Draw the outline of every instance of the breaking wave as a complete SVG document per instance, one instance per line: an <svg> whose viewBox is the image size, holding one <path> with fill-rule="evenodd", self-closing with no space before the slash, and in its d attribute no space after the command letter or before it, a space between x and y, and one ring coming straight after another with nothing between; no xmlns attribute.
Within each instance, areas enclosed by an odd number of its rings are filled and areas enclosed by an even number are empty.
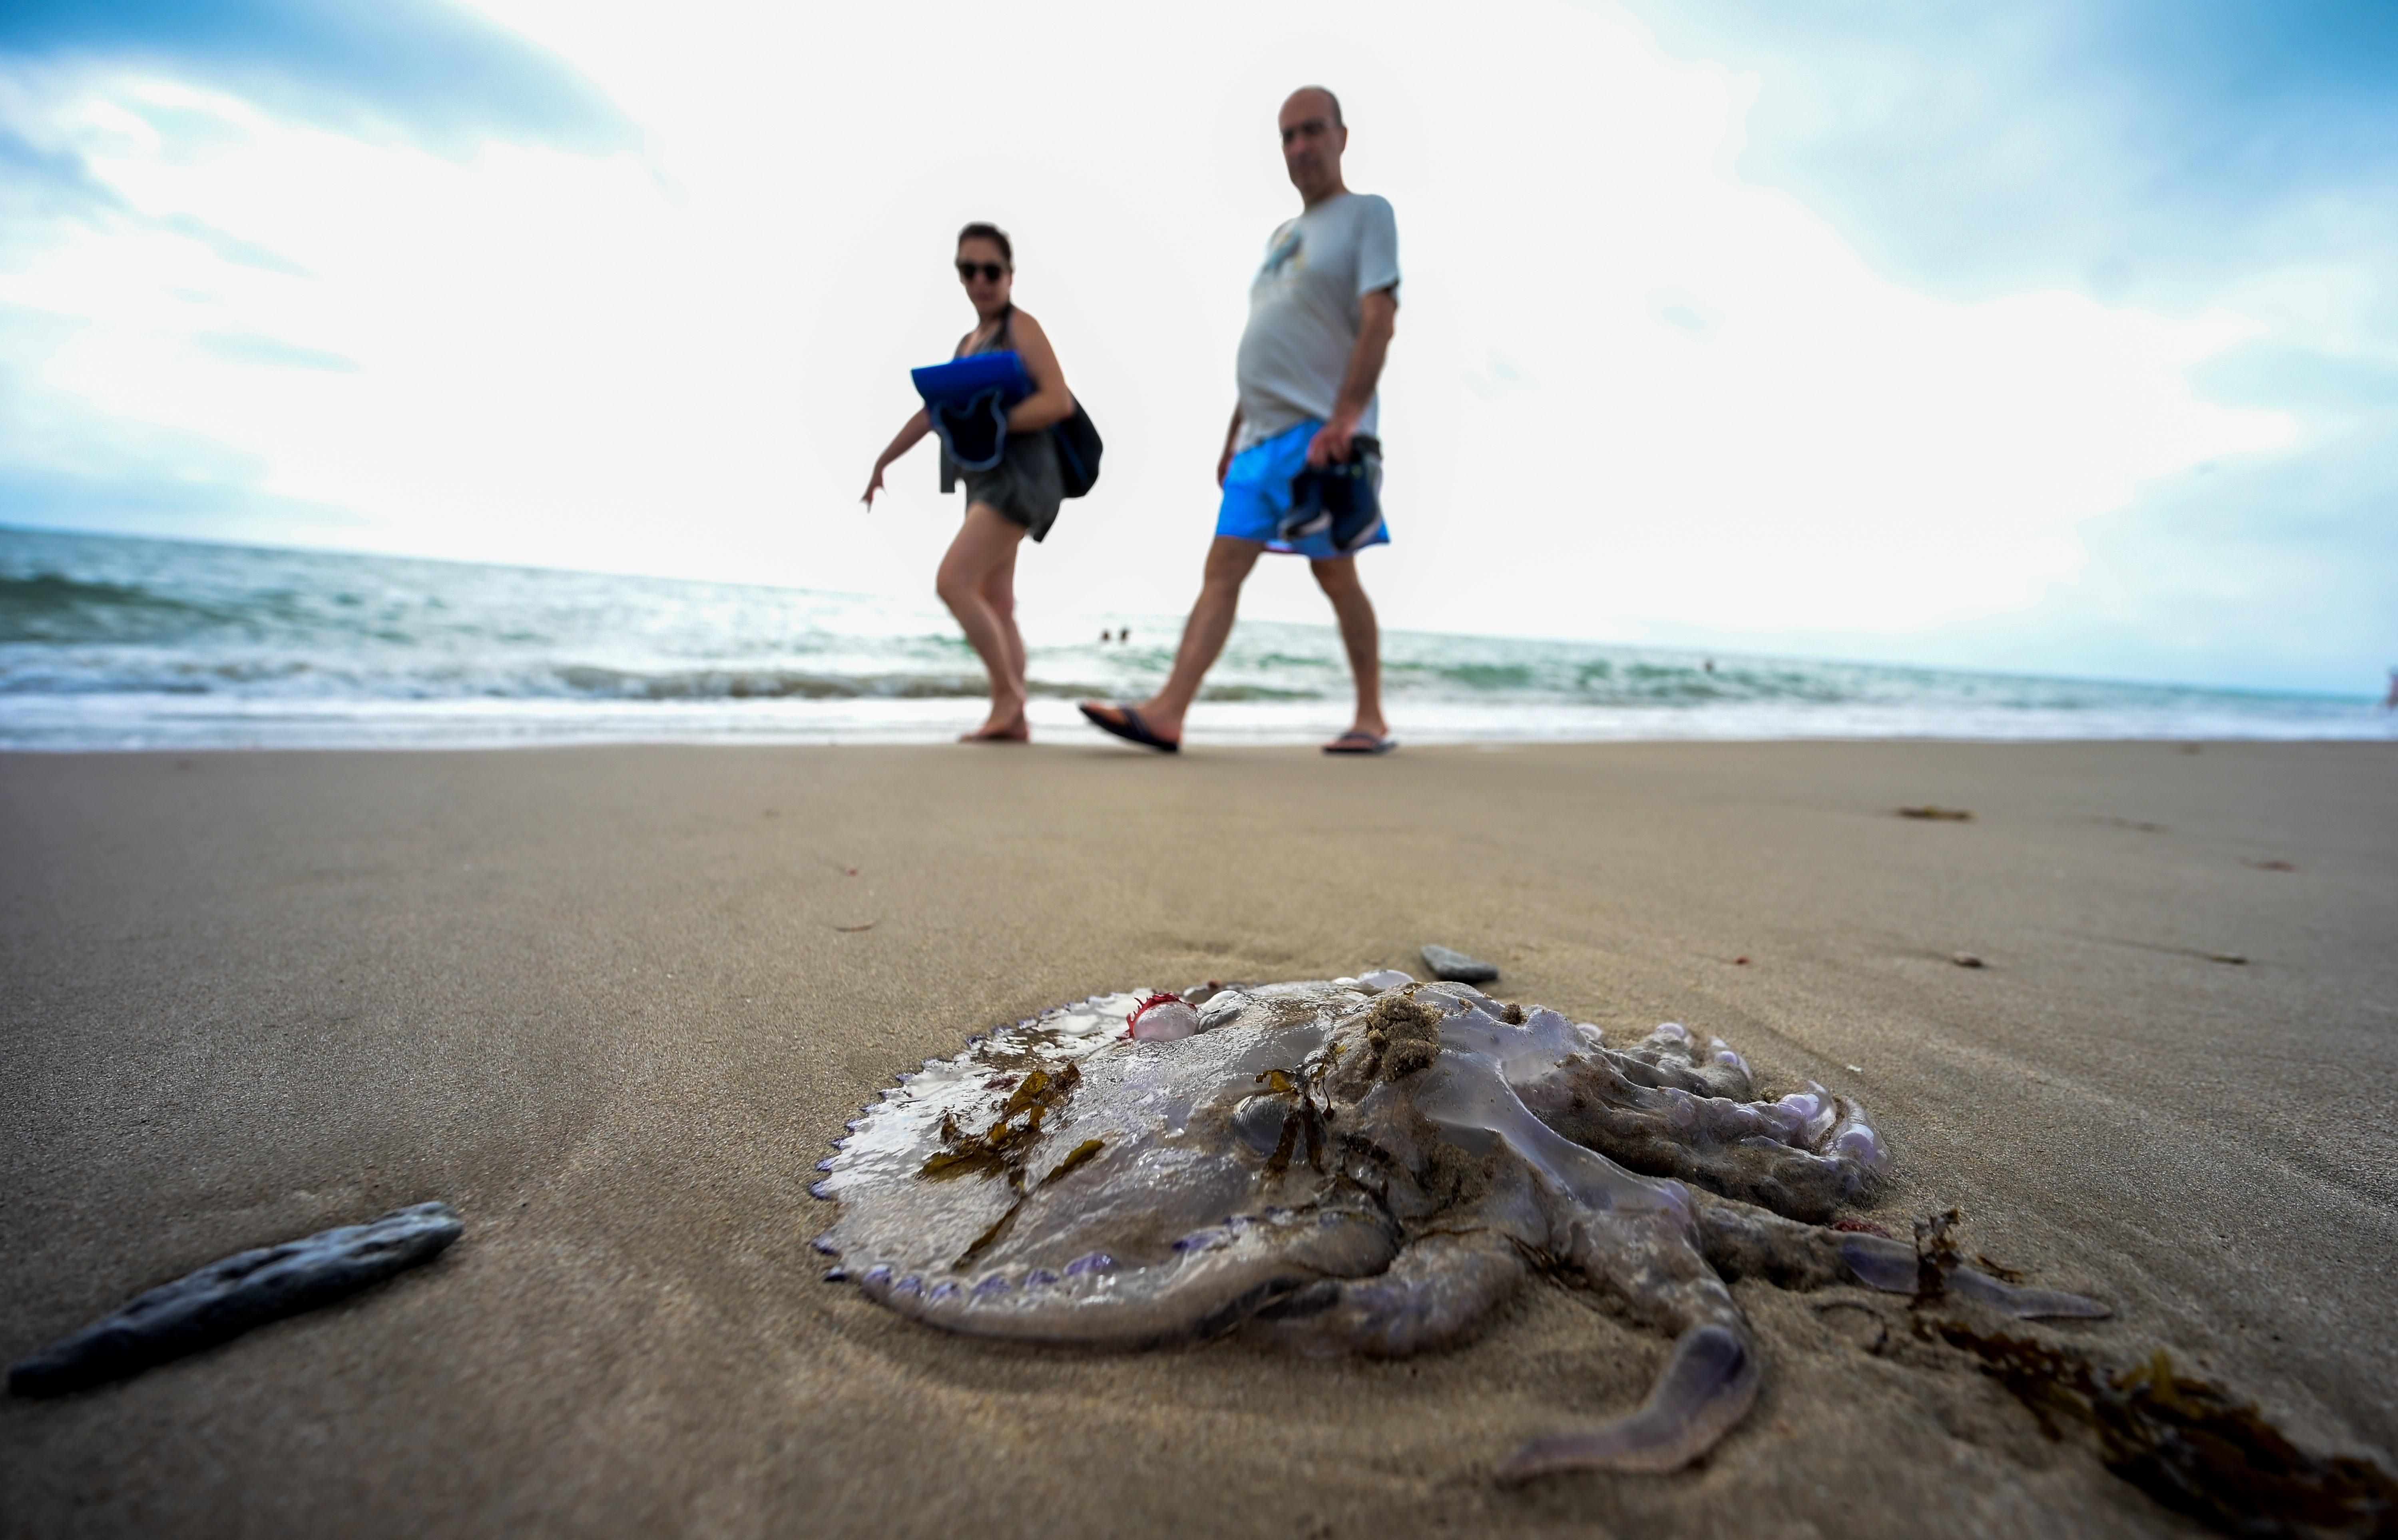
<svg viewBox="0 0 2398 1540"><path fill-rule="evenodd" d="M459 744L624 739L903 740L948 736L973 718L985 689L978 662L945 614L896 601L786 588L0 529L0 747ZM1384 634L1386 696L1411 740L1840 736L2382 736L2387 721L2361 700L2095 682L1393 630ZM1332 627L1241 622L1202 699L1214 740L1309 741L1342 718L1350 695L1345 657ZM1179 616L1093 615L1071 624L1076 637L1130 627L1134 642L1031 639L1035 723L1072 724L1075 697L1146 696L1169 668Z"/></svg>

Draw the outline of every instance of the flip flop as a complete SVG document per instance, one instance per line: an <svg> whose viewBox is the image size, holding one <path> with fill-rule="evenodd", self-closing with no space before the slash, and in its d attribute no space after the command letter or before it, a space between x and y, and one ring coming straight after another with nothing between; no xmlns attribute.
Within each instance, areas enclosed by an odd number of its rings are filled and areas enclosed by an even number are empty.
<svg viewBox="0 0 2398 1540"><path fill-rule="evenodd" d="M1353 729L1322 747L1323 753L1333 755L1379 755L1387 753L1398 748L1398 740L1387 735L1378 736L1363 730Z"/></svg>
<svg viewBox="0 0 2398 1540"><path fill-rule="evenodd" d="M1165 739L1152 731L1131 706L1096 707L1089 703L1081 703L1078 709L1092 724L1115 736L1166 753L1179 753L1179 741ZM1121 714L1122 722L1111 721L1100 712L1111 709Z"/></svg>

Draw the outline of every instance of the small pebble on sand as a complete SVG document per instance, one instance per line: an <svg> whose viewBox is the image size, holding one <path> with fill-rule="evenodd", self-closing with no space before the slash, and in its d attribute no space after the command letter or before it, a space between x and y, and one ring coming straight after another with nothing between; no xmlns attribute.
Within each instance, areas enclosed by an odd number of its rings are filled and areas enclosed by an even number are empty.
<svg viewBox="0 0 2398 1540"><path fill-rule="evenodd" d="M1976 954L1967 952L1960 952L1953 954L1951 960L1957 966L1980 969L1986 966L1984 960Z"/></svg>
<svg viewBox="0 0 2398 1540"><path fill-rule="evenodd" d="M1435 977L1446 980L1478 984L1494 981L1500 977L1498 967L1444 946L1427 943L1421 950L1421 958Z"/></svg>

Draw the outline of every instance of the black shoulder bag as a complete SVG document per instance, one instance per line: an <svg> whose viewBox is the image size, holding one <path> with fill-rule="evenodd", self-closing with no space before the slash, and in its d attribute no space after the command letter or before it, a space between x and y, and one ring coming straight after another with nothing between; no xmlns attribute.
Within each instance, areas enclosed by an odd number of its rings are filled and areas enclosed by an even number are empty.
<svg viewBox="0 0 2398 1540"><path fill-rule="evenodd" d="M1071 415L1053 426L1050 430L1058 459L1064 497L1071 499L1084 496L1098 480L1104 443L1092 419L1077 397ZM1003 330L1012 334L1012 305Z"/></svg>
<svg viewBox="0 0 2398 1540"><path fill-rule="evenodd" d="M1087 493L1098 479L1103 444L1096 426L1078 398L1071 415L1053 426L1052 431L1059 462L1064 496L1076 499Z"/></svg>

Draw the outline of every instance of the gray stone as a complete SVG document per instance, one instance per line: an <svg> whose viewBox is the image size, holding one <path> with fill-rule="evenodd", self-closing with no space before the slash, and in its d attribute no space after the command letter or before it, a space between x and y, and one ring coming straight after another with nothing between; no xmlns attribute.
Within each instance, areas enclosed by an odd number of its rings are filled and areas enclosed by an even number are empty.
<svg viewBox="0 0 2398 1540"><path fill-rule="evenodd" d="M1501 976L1497 967L1444 946L1428 944L1420 949L1422 959L1435 977L1445 980L1477 984L1494 981Z"/></svg>
<svg viewBox="0 0 2398 1540"><path fill-rule="evenodd" d="M230 1256L135 1298L120 1309L11 1367L7 1388L18 1396L55 1396L103 1383L224 1341L267 1322L324 1305L436 1255L462 1234L462 1221L446 1203L429 1202L395 1211L365 1224L330 1229L303 1238Z"/></svg>

